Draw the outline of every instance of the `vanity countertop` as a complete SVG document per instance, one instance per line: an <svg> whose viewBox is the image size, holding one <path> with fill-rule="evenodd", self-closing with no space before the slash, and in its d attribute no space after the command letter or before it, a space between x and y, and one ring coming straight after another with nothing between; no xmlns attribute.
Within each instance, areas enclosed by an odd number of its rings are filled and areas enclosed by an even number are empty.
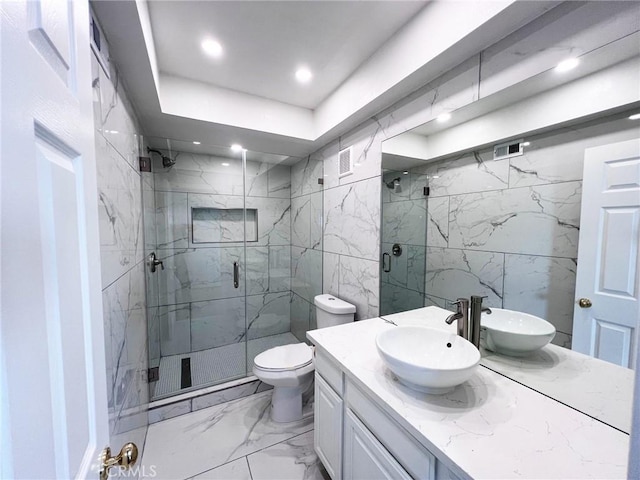
<svg viewBox="0 0 640 480"><path fill-rule="evenodd" d="M379 318L308 332L308 336L315 345L333 359L349 378L384 410L454 472L474 478L625 478L629 444L629 435L520 383L525 383L522 377L513 380L488 368L479 367L471 379L446 395L431 395L414 391L399 383L385 366L376 350L375 339L379 332L395 327ZM455 326L446 325L443 318L452 313L434 306L384 317L401 325L418 324L454 332ZM536 375L538 382L547 381L538 369ZM516 360L506 367L516 369ZM625 410L631 411L630 397ZM548 346L544 349L553 351L557 347ZM553 368L549 368L549 375L554 376ZM579 362L589 363L580 357Z"/></svg>

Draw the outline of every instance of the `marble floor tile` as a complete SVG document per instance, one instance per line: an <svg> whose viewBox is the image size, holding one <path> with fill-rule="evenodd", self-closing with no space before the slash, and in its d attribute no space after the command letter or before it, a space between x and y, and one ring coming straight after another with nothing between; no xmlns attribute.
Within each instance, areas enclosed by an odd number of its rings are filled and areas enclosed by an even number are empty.
<svg viewBox="0 0 640 480"><path fill-rule="evenodd" d="M193 477L189 480L252 480L251 474L249 470L249 466L247 461L247 457L244 457L207 471Z"/></svg>
<svg viewBox="0 0 640 480"><path fill-rule="evenodd" d="M181 479L188 478L227 463L296 437L313 429L313 417L309 416L299 421L286 424L276 424L269 419L271 392L267 391L250 397L201 410L165 421L150 425L141 465L147 468L154 466L159 478L168 479ZM294 442L291 448L295 448Z"/></svg>
<svg viewBox="0 0 640 480"><path fill-rule="evenodd" d="M303 480L326 480L330 478L321 464L314 450L313 443L314 432L313 430L250 455L247 458L253 480Z"/></svg>

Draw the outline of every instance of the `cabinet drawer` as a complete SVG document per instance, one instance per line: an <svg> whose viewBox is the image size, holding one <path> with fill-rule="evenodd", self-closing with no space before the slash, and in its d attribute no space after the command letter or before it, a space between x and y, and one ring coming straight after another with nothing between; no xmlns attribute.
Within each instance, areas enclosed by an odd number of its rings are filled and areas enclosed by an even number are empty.
<svg viewBox="0 0 640 480"><path fill-rule="evenodd" d="M429 480L435 480L436 458L406 431L396 423L353 384L347 380L345 389L347 406L357 413L358 417L413 478Z"/></svg>
<svg viewBox="0 0 640 480"><path fill-rule="evenodd" d="M343 382L342 378L343 376L341 371L335 364L321 349L316 347L314 362L316 372L320 374L323 378L334 390L339 395L343 395Z"/></svg>
<svg viewBox="0 0 640 480"><path fill-rule="evenodd" d="M358 419L354 413L347 409L345 417L344 440L344 461L343 466L344 480L411 480L411 477L384 447Z"/></svg>

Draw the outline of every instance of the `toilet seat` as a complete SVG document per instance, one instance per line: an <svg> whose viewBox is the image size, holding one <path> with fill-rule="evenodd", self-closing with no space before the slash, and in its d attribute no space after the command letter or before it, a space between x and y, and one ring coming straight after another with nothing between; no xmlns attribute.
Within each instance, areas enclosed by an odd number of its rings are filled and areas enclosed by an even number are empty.
<svg viewBox="0 0 640 480"><path fill-rule="evenodd" d="M254 366L261 370L273 372L295 370L311 364L313 360L311 347L304 343L293 344L276 347L270 349L257 355L254 360Z"/></svg>

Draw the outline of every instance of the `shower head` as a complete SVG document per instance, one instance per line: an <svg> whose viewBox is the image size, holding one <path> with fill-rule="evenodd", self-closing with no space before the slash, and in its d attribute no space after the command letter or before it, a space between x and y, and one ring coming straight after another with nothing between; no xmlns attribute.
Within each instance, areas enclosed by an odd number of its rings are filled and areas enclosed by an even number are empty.
<svg viewBox="0 0 640 480"><path fill-rule="evenodd" d="M164 155L158 150L152 149L149 147L147 147L147 152L150 153L155 153L161 156L163 168L169 168L175 165L175 159L171 159L170 157Z"/></svg>
<svg viewBox="0 0 640 480"><path fill-rule="evenodd" d="M400 185L401 178L399 177L398 177L386 183L387 188L391 189L395 189L395 187Z"/></svg>

